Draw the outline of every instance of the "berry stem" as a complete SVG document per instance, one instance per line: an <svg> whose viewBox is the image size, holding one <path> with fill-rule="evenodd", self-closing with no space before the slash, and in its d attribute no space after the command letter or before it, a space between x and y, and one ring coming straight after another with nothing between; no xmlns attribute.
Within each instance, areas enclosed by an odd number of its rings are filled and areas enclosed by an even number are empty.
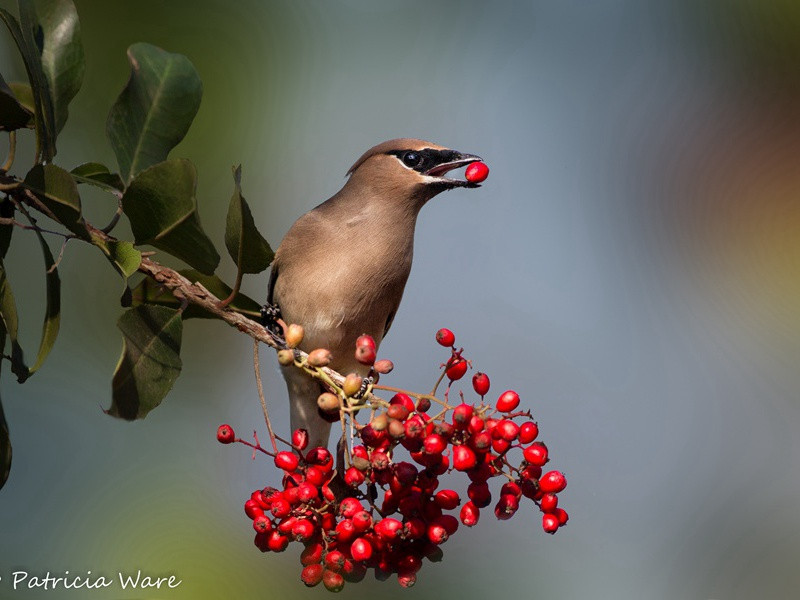
<svg viewBox="0 0 800 600"><path fill-rule="evenodd" d="M397 393L403 393L418 399L427 399L437 403L447 409L455 408L431 394L422 394L413 392L399 388L382 385L374 385L373 389Z"/></svg>
<svg viewBox="0 0 800 600"><path fill-rule="evenodd" d="M254 354L253 361L258 393L259 398L273 449L276 455L278 451L275 434L274 434L269 416L266 402L263 390L262 378L260 372L259 349L259 341L254 339Z"/></svg>
<svg viewBox="0 0 800 600"><path fill-rule="evenodd" d="M439 386L444 378L446 373L446 369L444 368L443 367L439 377L433 387L431 393L430 391L430 396L435 396L437 392Z"/></svg>
<svg viewBox="0 0 800 600"><path fill-rule="evenodd" d="M243 439L239 438L235 438L234 442L241 443L251 448L255 451L259 451L270 456L274 458L277 454L270 452L262 447L258 442L255 444L249 442Z"/></svg>

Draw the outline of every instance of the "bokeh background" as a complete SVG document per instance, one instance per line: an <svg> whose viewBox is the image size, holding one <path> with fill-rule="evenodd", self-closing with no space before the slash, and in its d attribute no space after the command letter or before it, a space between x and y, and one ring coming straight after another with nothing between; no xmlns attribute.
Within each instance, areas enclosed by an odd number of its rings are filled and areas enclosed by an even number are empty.
<svg viewBox="0 0 800 600"><path fill-rule="evenodd" d="M338 190L351 163L370 145L397 136L416 136L484 157L493 171L481 190L457 190L438 197L423 210L417 231L416 262L391 334L381 350L398 365L391 382L417 390L429 387L444 356L432 339L437 327L448 326L498 392L513 386L533 409L555 461L571 482L561 501L571 514L569 526L550 538L531 506L506 523L488 518L446 543L443 563L424 567L414 590L370 580L344 588L345 598L459 598L768 599L795 598L800 585L800 167L800 3L784 1L456 2L137 0L77 0L87 58L86 78L59 141L58 163L70 168L89 159L115 164L104 134L106 114L128 77L125 47L143 40L189 56L204 80L205 96L193 128L174 154L198 164L200 213L212 238L221 249L233 164L243 164L243 188L263 233L276 245L295 218ZM64 290L62 334L43 371L20 387L5 372L0 386L14 446L12 477L0 494L0 598L307 598L326 594L300 585L297 550L263 556L256 550L241 505L252 489L276 482L270 466L213 440L217 424L263 429L252 373L250 341L219 323L190 322L184 330L183 373L166 401L143 422L125 423L104 416L118 353L119 280L96 251L69 245L61 267ZM11 571L113 574L138 569L150 574L176 574L184 583L172 591L10 591ZM42 308L41 260L34 240L18 231L7 264L21 310L24 342L35 348ZM285 391L273 358L265 353L265 382L279 428L288 430ZM25 77L7 33L0 34L0 70L9 81ZM104 197L85 197L90 221L105 221L113 209ZM262 299L267 277L247 279L245 291ZM224 256L220 273L232 280L232 263Z"/></svg>

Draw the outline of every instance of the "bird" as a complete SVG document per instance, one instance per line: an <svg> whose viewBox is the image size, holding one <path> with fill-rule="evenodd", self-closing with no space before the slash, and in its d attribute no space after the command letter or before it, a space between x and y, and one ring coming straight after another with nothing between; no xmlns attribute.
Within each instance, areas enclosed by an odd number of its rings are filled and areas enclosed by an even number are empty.
<svg viewBox="0 0 800 600"><path fill-rule="evenodd" d="M332 353L331 368L345 375L353 372L365 376L370 369L355 361L355 340L364 333L372 336L377 346L388 332L400 304L412 264L416 220L422 207L437 194L451 189L480 187L478 183L447 177L447 172L482 160L479 156L460 152L419 139L398 137L368 149L348 170L346 183L337 193L300 217L290 228L277 249L272 263L267 295L268 304L278 309L285 323L298 323L305 329L300 349L307 352L317 348L326 348ZM327 447L331 424L318 414L317 399L324 390L319 382L293 366L282 366L290 403L290 423L292 430L307 429L310 447Z"/></svg>

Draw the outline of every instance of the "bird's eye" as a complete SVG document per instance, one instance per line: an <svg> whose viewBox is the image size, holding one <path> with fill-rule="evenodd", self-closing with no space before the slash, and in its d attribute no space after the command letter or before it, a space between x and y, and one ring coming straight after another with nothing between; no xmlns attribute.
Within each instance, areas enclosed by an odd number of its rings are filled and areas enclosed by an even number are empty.
<svg viewBox="0 0 800 600"><path fill-rule="evenodd" d="M421 161L421 155L417 152L413 151L409 151L402 155L403 163L409 167L413 168L419 165Z"/></svg>

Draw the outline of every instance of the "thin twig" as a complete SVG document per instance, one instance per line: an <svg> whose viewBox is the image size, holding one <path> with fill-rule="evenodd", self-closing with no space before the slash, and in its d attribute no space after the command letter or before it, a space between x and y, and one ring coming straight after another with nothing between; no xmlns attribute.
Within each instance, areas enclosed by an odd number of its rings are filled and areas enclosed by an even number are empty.
<svg viewBox="0 0 800 600"><path fill-rule="evenodd" d="M10 131L9 134L9 147L8 156L5 162L0 169L6 173L12 166L15 158L16 144L16 131Z"/></svg>
<svg viewBox="0 0 800 600"><path fill-rule="evenodd" d="M446 369L443 368L441 373L434 386L430 394L430 396L435 396L438 389L438 387L442 381L446 373Z"/></svg>
<svg viewBox="0 0 800 600"><path fill-rule="evenodd" d="M254 368L257 385L257 389L259 398L262 408L266 424L274 451L278 452L276 440L268 413L265 397L263 392L263 388L260 370L258 340L254 340Z"/></svg>
<svg viewBox="0 0 800 600"><path fill-rule="evenodd" d="M71 238L69 237L65 237L60 249L58 256L51 267L47 271L48 274L54 272L58 267L63 258L64 254L65 248L67 244Z"/></svg>
<svg viewBox="0 0 800 600"><path fill-rule="evenodd" d="M121 200L121 196L118 196L118 206L116 211L107 225L100 230L104 233L108 234L117 224L123 212L123 209Z"/></svg>
<svg viewBox="0 0 800 600"><path fill-rule="evenodd" d="M39 231L41 233L45 233L59 236L65 238L65 241L76 237L75 235L44 229L35 224L37 222L32 216L31 219L34 225L27 225L17 221L10 217L0 217L0 224L5 225L12 225L27 230Z"/></svg>
<svg viewBox="0 0 800 600"><path fill-rule="evenodd" d="M238 294L241 286L243 275L243 270L240 266L237 269L237 274L233 289L228 297L220 301L219 306L220 308L224 308L230 304Z"/></svg>

